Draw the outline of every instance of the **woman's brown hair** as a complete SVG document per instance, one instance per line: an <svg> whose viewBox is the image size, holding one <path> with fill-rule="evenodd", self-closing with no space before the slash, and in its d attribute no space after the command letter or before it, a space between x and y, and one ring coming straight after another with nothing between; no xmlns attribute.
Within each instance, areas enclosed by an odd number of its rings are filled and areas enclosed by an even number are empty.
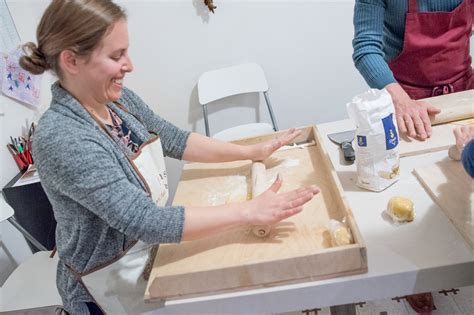
<svg viewBox="0 0 474 315"><path fill-rule="evenodd" d="M52 70L61 80L62 74L59 65L59 56L62 50L69 49L79 56L88 57L96 47L100 44L101 40L111 29L115 22L121 19L126 19L126 15L123 9L110 0L53 0L44 13L38 26L37 31L37 44L29 42L22 46L26 56L20 57L20 64L22 68L34 74L40 74L47 70Z"/></svg>

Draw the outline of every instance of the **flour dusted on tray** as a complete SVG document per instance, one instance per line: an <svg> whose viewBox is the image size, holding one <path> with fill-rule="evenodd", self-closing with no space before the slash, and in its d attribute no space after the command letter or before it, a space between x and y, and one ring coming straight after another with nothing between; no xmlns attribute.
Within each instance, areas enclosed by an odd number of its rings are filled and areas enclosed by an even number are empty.
<svg viewBox="0 0 474 315"><path fill-rule="evenodd" d="M349 116L357 127L355 141L356 143L355 148L357 172L357 185L368 190L379 191L383 190L397 181L399 177L399 155L397 146L399 141L393 103L389 93L385 90L371 89L363 93L354 97L351 102L347 104L347 108Z"/></svg>

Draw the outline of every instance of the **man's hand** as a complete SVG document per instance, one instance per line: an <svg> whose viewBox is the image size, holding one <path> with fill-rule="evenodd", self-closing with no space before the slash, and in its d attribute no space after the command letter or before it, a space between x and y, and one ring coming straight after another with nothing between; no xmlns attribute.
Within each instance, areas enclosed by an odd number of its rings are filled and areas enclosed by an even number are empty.
<svg viewBox="0 0 474 315"><path fill-rule="evenodd" d="M432 133L431 124L429 116L438 114L441 110L425 102L412 100L398 83L387 84L386 88L393 100L399 132L413 138L416 138L420 140L424 140L430 137Z"/></svg>

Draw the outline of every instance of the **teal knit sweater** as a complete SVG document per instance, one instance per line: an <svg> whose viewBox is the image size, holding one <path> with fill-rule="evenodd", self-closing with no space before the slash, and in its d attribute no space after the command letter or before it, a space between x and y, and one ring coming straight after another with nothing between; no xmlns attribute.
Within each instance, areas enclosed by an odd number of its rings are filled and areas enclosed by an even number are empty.
<svg viewBox="0 0 474 315"><path fill-rule="evenodd" d="M379 89L384 88L387 84L396 82L392 72L388 66L388 62L395 58L401 52L403 45L405 26L405 16L408 9L408 0L356 0L354 12L354 25L355 33L353 41L353 59L356 67L362 75L370 87ZM449 12L455 9L464 0L418 0L418 11L423 12L442 11Z"/></svg>

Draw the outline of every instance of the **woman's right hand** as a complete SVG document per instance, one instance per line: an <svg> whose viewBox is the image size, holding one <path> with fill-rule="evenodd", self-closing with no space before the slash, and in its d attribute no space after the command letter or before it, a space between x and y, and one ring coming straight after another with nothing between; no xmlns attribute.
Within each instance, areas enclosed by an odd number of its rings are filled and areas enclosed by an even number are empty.
<svg viewBox="0 0 474 315"><path fill-rule="evenodd" d="M274 224L298 213L303 210L303 205L310 201L314 196L320 192L319 188L315 186L311 186L297 189L288 192L277 194L282 185L282 180L280 176L277 176L277 178L270 188L260 195L249 201L241 203L244 220L248 225L269 225Z"/></svg>
<svg viewBox="0 0 474 315"><path fill-rule="evenodd" d="M320 190L317 186L312 186L301 188L288 192L277 194L282 185L282 180L278 176L272 186L260 195L249 201L238 203L232 203L215 206L193 207L185 207L185 217L182 236L183 241L192 240L215 235L231 229L249 225L271 225L303 211L303 205L312 199Z"/></svg>

